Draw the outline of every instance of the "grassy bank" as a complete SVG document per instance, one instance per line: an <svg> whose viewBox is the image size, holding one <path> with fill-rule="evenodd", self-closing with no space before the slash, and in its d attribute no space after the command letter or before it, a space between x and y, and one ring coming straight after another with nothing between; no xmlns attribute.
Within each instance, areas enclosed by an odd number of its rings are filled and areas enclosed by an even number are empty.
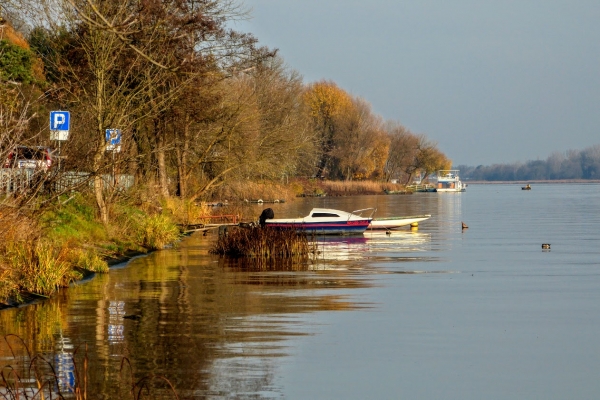
<svg viewBox="0 0 600 400"><path fill-rule="evenodd" d="M92 197L76 193L69 196L53 199L51 204L42 210L36 210L36 205L26 210L12 206L9 201L4 201L0 209L0 224L7 228L0 233L0 303L6 305L18 303L32 296L51 296L61 287L65 287L91 273L108 272L108 261L132 252L143 253L164 247L178 240L180 236L179 224L190 218L189 208L199 214L205 212L197 207L187 207L183 202L171 201L158 205L142 201L140 197L125 199L112 205L111 222L105 226L96 217L96 208Z"/></svg>

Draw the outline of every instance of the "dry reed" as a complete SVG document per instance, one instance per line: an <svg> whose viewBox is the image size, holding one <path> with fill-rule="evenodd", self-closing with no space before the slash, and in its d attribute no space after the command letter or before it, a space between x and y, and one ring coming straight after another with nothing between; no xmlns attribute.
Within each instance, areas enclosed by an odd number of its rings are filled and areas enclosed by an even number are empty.
<svg viewBox="0 0 600 400"><path fill-rule="evenodd" d="M401 190L405 188L401 185L384 182L366 181L323 181L321 183L323 191L330 196L364 195L381 194L386 190Z"/></svg>
<svg viewBox="0 0 600 400"><path fill-rule="evenodd" d="M223 255L235 257L276 258L288 258L302 256L306 256L312 253L314 248L306 235L292 230L280 230L267 227L263 228L247 228L231 227L226 233L221 235L210 251L213 254Z"/></svg>

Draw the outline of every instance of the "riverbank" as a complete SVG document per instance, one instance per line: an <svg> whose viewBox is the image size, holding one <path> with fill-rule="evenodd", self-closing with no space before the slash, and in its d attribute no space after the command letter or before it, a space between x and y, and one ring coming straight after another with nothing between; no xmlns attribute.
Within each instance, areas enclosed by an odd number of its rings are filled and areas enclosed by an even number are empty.
<svg viewBox="0 0 600 400"><path fill-rule="evenodd" d="M102 223L97 217L95 200L91 193L73 193L55 198L39 197L26 208L7 198L0 206L0 223L8 228L0 233L0 309L11 307L52 296L58 289L97 273L106 273L110 266L128 261L132 257L160 249L180 239L187 226L211 222L215 214L234 215L238 221L258 219L258 215L244 216L244 200L254 198L291 200L300 195L333 196L371 195L402 190L403 185L366 181L347 181L341 182L311 179L300 179L282 184L268 182L231 185L213 194L219 201L220 207L212 207L207 203L190 202L176 198L161 199L150 190L134 190L114 200L110 205L110 218L108 223Z"/></svg>

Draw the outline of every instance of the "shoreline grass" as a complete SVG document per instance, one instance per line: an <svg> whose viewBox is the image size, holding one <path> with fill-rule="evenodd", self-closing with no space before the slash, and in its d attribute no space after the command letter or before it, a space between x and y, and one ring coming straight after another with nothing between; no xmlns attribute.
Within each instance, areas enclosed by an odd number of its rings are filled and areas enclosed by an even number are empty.
<svg viewBox="0 0 600 400"><path fill-rule="evenodd" d="M124 201L112 207L112 224L103 225L96 217L93 197L74 193L68 198L57 198L52 207L29 217L18 209L4 205L0 209L0 224L9 227L0 233L0 308L17 305L34 296L52 296L58 289L93 273L106 273L109 269L108 260L120 258L131 252L140 253L161 249L176 242L181 236L177 223L185 217L178 211L163 206L148 210L138 201Z"/></svg>

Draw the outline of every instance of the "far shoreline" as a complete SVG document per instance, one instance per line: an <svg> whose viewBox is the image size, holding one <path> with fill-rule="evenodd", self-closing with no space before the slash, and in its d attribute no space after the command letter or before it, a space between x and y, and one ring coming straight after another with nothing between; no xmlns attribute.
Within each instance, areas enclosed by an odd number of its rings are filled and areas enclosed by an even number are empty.
<svg viewBox="0 0 600 400"><path fill-rule="evenodd" d="M466 180L462 182L468 185L475 184L596 184L600 183L600 180L586 180L580 179L582 180L529 180L507 181L472 181Z"/></svg>

